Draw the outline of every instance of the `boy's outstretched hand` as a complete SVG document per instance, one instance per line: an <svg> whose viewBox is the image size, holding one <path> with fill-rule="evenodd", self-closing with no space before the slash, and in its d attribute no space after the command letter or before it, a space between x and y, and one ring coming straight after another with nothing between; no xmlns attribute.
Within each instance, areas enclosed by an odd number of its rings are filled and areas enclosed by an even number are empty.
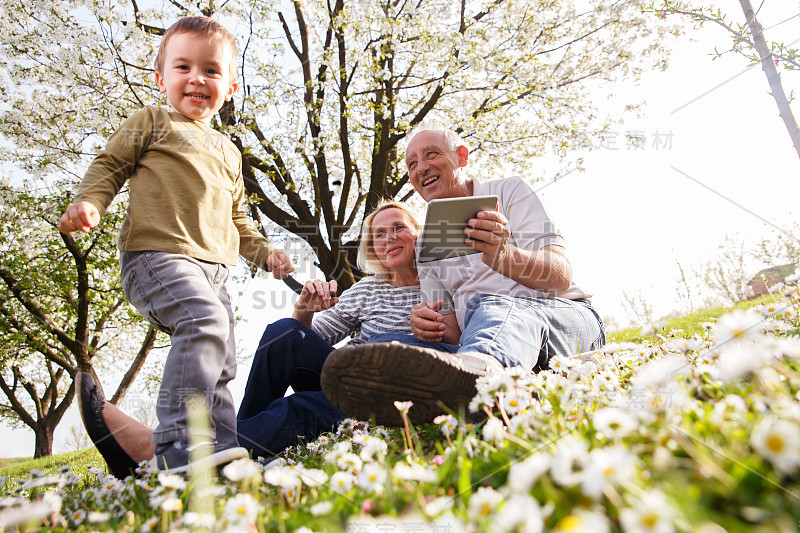
<svg viewBox="0 0 800 533"><path fill-rule="evenodd" d="M266 259L266 267L267 271L272 272L274 278L280 280L285 278L294 271L294 266L288 257L285 253L277 250L272 251Z"/></svg>
<svg viewBox="0 0 800 533"><path fill-rule="evenodd" d="M83 201L69 205L61 217L58 226L59 231L65 234L71 234L78 230L87 233L99 223L100 217L98 209L90 202Z"/></svg>

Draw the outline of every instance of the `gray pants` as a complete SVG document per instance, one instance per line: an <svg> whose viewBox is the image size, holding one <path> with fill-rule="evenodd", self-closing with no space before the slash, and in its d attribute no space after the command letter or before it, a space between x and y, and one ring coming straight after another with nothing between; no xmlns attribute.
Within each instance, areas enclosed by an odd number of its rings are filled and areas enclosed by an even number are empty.
<svg viewBox="0 0 800 533"><path fill-rule="evenodd" d="M153 443L158 444L187 440L186 402L195 394L203 395L211 415L212 439L216 439L218 450L238 446L235 409L232 396L227 385L235 376L236 368L233 312L225 284L229 272L225 265L205 262L183 255L161 252L120 252L121 277L123 289L128 299L154 326L170 335L172 343L165 365L156 408L159 424L153 435Z"/></svg>

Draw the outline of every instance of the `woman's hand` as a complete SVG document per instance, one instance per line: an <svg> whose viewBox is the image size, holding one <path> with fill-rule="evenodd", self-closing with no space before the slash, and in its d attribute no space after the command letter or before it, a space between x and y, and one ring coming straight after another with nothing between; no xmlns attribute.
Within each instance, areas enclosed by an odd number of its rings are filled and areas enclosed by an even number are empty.
<svg viewBox="0 0 800 533"><path fill-rule="evenodd" d="M337 290L337 281L312 280L305 283L301 291L300 296L294 307L293 318L310 327L314 313L328 309L333 306L339 301L338 297L333 296Z"/></svg>

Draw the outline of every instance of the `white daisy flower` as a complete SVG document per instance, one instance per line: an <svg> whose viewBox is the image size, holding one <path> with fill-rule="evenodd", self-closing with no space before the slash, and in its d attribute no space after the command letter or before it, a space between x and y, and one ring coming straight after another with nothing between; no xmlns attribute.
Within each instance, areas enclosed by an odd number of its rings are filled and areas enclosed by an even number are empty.
<svg viewBox="0 0 800 533"><path fill-rule="evenodd" d="M369 493L373 492L377 494L382 494L387 475L387 471L380 465L376 463L371 462L364 465L364 466L357 478L359 488L365 492Z"/></svg>
<svg viewBox="0 0 800 533"><path fill-rule="evenodd" d="M652 489L645 492L631 508L625 508L620 511L620 519L622 530L626 533L672 533L675 529L673 524L674 516L674 511L662 492Z"/></svg>
<svg viewBox="0 0 800 533"><path fill-rule="evenodd" d="M369 439L365 439L362 443L362 447L359 454L360 458L364 461L378 460L383 458L387 452L388 446L384 440L376 437L373 437Z"/></svg>
<svg viewBox="0 0 800 533"><path fill-rule="evenodd" d="M516 387L514 389L502 395L502 404L505 411L509 416L513 416L525 409L532 403L532 396L524 391Z"/></svg>
<svg viewBox="0 0 800 533"><path fill-rule="evenodd" d="M761 319L757 313L750 311L736 310L732 312L724 315L718 319L715 329L715 339L718 344L722 344L730 342L738 342L756 337L760 334L762 323Z"/></svg>
<svg viewBox="0 0 800 533"><path fill-rule="evenodd" d="M434 499L427 503L423 509L424 514L432 518L440 515L452 509L454 505L454 498L449 496L443 496Z"/></svg>
<svg viewBox="0 0 800 533"><path fill-rule="evenodd" d="M301 465L297 465L295 468L299 477L304 484L309 487L314 487L324 484L328 479L327 473L320 469L308 469Z"/></svg>
<svg viewBox="0 0 800 533"><path fill-rule="evenodd" d="M361 470L363 465L363 462L359 456L353 453L346 453L337 459L336 463L337 467L343 470L349 469L354 472L357 472Z"/></svg>
<svg viewBox="0 0 800 533"><path fill-rule="evenodd" d="M413 401L395 401L394 404L395 408L402 413L407 413L414 404Z"/></svg>
<svg viewBox="0 0 800 533"><path fill-rule="evenodd" d="M106 523L111 518L111 514L108 512L92 511L87 514L87 522L93 524L97 524Z"/></svg>
<svg viewBox="0 0 800 533"><path fill-rule="evenodd" d="M673 381L675 377L684 374L688 371L690 364L688 360L682 357L671 354L653 360L641 367L631 380L631 384L635 388L645 389L650 388L658 388Z"/></svg>
<svg viewBox="0 0 800 533"><path fill-rule="evenodd" d="M61 478L58 476L38 476L30 479L22 484L22 488L26 490L56 485L59 483Z"/></svg>
<svg viewBox="0 0 800 533"><path fill-rule="evenodd" d="M324 459L326 463L336 464L339 458L350 451L352 447L351 441L347 440L336 442L329 452L325 454Z"/></svg>
<svg viewBox="0 0 800 533"><path fill-rule="evenodd" d="M151 517L142 524L140 528L140 533L148 533L158 530L159 520L157 517Z"/></svg>
<svg viewBox="0 0 800 533"><path fill-rule="evenodd" d="M622 438L628 435L636 429L637 423L633 416L627 410L617 407L603 407L594 412L592 416L592 421L595 429L603 434L606 438L614 440Z"/></svg>
<svg viewBox="0 0 800 533"><path fill-rule="evenodd" d="M581 482L581 489L584 494L598 500L606 486L616 486L627 481L632 478L634 471L634 456L620 445L607 448L595 449L590 453L588 463Z"/></svg>
<svg viewBox="0 0 800 533"><path fill-rule="evenodd" d="M502 421L498 418L494 417L490 417L486 422L483 428L483 439L488 442L492 442L496 444L502 443L506 437L505 427Z"/></svg>
<svg viewBox="0 0 800 533"><path fill-rule="evenodd" d="M639 333L643 336L650 336L657 335L662 328L666 325L660 321L657 322L649 323L642 327Z"/></svg>
<svg viewBox="0 0 800 533"><path fill-rule="evenodd" d="M604 514L580 509L576 509L573 513L561 519L555 526L554 531L558 533L609 533L609 525L608 520Z"/></svg>
<svg viewBox="0 0 800 533"><path fill-rule="evenodd" d="M528 493L533 487L538 479L550 468L551 462L550 454L537 453L528 457L524 460L517 463L513 463L510 467L506 486L513 493Z"/></svg>
<svg viewBox="0 0 800 533"><path fill-rule="evenodd" d="M333 502L329 501L322 501L311 506L309 510L312 516L321 516L326 515L332 511L333 507Z"/></svg>
<svg viewBox="0 0 800 533"><path fill-rule="evenodd" d="M561 439L558 443L556 451L553 456L551 466L551 473L553 478L556 483L564 487L576 485L581 482L588 457L588 446L584 440L570 435Z"/></svg>
<svg viewBox="0 0 800 533"><path fill-rule="evenodd" d="M251 495L240 493L230 498L226 503L224 509L224 515L230 522L243 522L250 523L254 522L260 509L259 504L255 501Z"/></svg>
<svg viewBox="0 0 800 533"><path fill-rule="evenodd" d="M771 462L777 471L784 474L793 473L800 465L800 428L797 423L785 420L768 418L759 423L752 433L750 441L753 449L763 457Z"/></svg>
<svg viewBox="0 0 800 533"><path fill-rule="evenodd" d="M50 505L42 501L31 501L23 500L21 505L4 509L0 514L0 523L5 528L10 528L13 530L14 526L22 524L28 524L32 522L36 522L51 515Z"/></svg>
<svg viewBox="0 0 800 533"><path fill-rule="evenodd" d="M431 467L416 463L411 464L401 463L397 463L392 470L394 476L399 479L410 481L416 481L424 483L435 483L438 481L438 477L436 473Z"/></svg>
<svg viewBox="0 0 800 533"><path fill-rule="evenodd" d="M490 487L481 487L469 497L468 516L472 519L485 519L494 514L498 507L504 500L504 496L494 489Z"/></svg>
<svg viewBox="0 0 800 533"><path fill-rule="evenodd" d="M192 528L201 529L206 529L210 530L214 528L216 522L216 518L213 512L188 512L182 515L181 523Z"/></svg>
<svg viewBox="0 0 800 533"><path fill-rule="evenodd" d="M250 479L258 475L261 471L261 469L257 463L248 458L243 458L231 462L222 469L222 474L230 480L234 482L238 482Z"/></svg>
<svg viewBox="0 0 800 533"><path fill-rule="evenodd" d="M181 511L183 508L183 502L173 494L165 498L160 507L164 511Z"/></svg>
<svg viewBox="0 0 800 533"><path fill-rule="evenodd" d="M458 426L458 422L454 416L450 414L444 414L436 417L433 422L438 425L439 425L442 432L445 436L450 436L457 430Z"/></svg>
<svg viewBox="0 0 800 533"><path fill-rule="evenodd" d="M297 471L291 467L287 466L278 466L266 469L263 476L265 482L271 485L283 488L295 488L300 486L302 482Z"/></svg>
<svg viewBox="0 0 800 533"><path fill-rule="evenodd" d="M758 344L744 343L736 343L735 345L727 346L719 357L717 366L719 379L724 380L734 380L741 379L763 367L768 361L769 354Z"/></svg>
<svg viewBox="0 0 800 533"><path fill-rule="evenodd" d="M343 494L350 490L353 486L353 482L354 476L348 472L340 471L333 474L330 479L329 486L335 493Z"/></svg>
<svg viewBox="0 0 800 533"><path fill-rule="evenodd" d="M78 509L70 512L67 517L71 525L75 527L81 525L86 518L87 514L84 509Z"/></svg>
<svg viewBox="0 0 800 533"><path fill-rule="evenodd" d="M544 529L544 518L542 510L538 502L530 494L516 493L510 495L492 520L492 525L500 531L534 533L541 533Z"/></svg>
<svg viewBox="0 0 800 533"><path fill-rule="evenodd" d="M171 489L180 490L184 490L187 485L187 481L181 475L175 474L170 474L163 472L159 472L157 478L160 484L166 488Z"/></svg>

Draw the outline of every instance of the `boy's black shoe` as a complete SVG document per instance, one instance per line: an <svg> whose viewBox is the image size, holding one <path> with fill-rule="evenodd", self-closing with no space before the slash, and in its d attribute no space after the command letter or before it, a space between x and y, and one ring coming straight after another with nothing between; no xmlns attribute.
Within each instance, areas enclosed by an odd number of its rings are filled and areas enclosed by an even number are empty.
<svg viewBox="0 0 800 533"><path fill-rule="evenodd" d="M123 479L132 474L138 465L123 449L119 444L103 419L102 414L105 401L90 373L80 372L76 374L75 380L79 409L84 426L90 438L104 459L111 474L119 479Z"/></svg>

